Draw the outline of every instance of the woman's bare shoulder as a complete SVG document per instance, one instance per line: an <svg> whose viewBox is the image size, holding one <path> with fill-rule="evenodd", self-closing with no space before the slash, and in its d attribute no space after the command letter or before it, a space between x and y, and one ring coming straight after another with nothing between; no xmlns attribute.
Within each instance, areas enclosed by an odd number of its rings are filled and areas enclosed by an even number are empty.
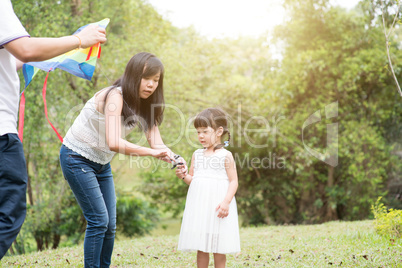
<svg viewBox="0 0 402 268"><path fill-rule="evenodd" d="M121 102L119 101L121 100L122 102L122 93L120 89L120 88L113 87L115 88L107 87L109 88L105 88L99 91L95 94L95 102L96 108L100 113L104 114L104 109L105 105L106 95L108 96L108 100Z"/></svg>

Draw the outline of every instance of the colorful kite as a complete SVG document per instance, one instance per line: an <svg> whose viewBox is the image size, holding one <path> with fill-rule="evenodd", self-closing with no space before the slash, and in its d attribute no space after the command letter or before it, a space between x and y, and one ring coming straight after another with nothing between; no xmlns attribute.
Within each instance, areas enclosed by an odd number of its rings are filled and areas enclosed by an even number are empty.
<svg viewBox="0 0 402 268"><path fill-rule="evenodd" d="M47 112L46 97L46 88L49 72L53 71L58 68L68 72L76 76L89 80L91 80L95 69L97 58L99 58L101 53L101 47L99 43L91 47L83 49L82 48L76 49L48 60L40 62L28 62L23 65L23 72L25 83L25 90L37 73L40 69L47 72L42 93L43 97L46 117L49 123L59 138L62 143L63 139L49 120ZM24 92L21 94L19 120L19 135L21 142L23 139L24 112L25 106L25 97ZM107 18L95 23L101 27L106 28L110 20ZM89 24L79 28L73 35L78 33Z"/></svg>

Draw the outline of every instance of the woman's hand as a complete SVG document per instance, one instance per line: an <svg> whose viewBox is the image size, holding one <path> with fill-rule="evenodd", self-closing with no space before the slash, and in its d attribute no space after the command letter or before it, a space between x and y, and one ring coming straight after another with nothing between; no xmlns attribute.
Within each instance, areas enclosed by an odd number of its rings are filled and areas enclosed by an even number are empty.
<svg viewBox="0 0 402 268"><path fill-rule="evenodd" d="M169 155L169 151L165 149L152 149L151 154L151 156L167 162L170 163Z"/></svg>
<svg viewBox="0 0 402 268"><path fill-rule="evenodd" d="M229 203L225 201L221 202L216 208L217 213L218 211L218 218L224 218L228 216L229 214Z"/></svg>
<svg viewBox="0 0 402 268"><path fill-rule="evenodd" d="M167 154L161 157L158 157L158 159L168 163L171 163L173 158L174 154L170 149L157 149L155 150L159 150L166 151L167 153Z"/></svg>

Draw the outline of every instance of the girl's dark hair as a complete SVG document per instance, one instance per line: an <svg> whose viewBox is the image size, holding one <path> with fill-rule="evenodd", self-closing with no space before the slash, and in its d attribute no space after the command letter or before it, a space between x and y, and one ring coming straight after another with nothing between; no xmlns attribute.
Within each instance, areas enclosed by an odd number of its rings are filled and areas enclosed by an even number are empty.
<svg viewBox="0 0 402 268"><path fill-rule="evenodd" d="M117 87L122 87L123 102L122 115L126 126L133 127L137 125L144 131L150 130L153 126L160 125L163 119L164 105L163 83L164 73L164 67L161 61L153 54L146 52L141 52L132 57L126 66L123 76L116 80L108 91L105 98L105 103L111 90ZM158 86L155 91L146 99L140 99L140 87L142 78L148 78L157 74L160 74Z"/></svg>
<svg viewBox="0 0 402 268"><path fill-rule="evenodd" d="M204 127L210 127L214 129L216 131L219 127L223 127L223 132L222 136L226 134L228 134L228 142L230 142L230 138L231 138L228 126L227 116L224 111L219 108L207 108L201 112L197 115L194 121L194 126L195 128ZM222 148L225 144L218 144L214 149L214 150Z"/></svg>

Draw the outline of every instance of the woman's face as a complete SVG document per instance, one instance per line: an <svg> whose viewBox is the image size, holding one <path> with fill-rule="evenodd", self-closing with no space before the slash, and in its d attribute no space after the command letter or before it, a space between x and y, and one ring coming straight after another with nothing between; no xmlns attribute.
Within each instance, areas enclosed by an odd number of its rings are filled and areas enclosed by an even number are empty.
<svg viewBox="0 0 402 268"><path fill-rule="evenodd" d="M142 99L146 99L153 94L156 89L158 86L160 75L160 73L158 73L150 77L146 77L142 78L140 88L140 93L139 91L140 96Z"/></svg>

